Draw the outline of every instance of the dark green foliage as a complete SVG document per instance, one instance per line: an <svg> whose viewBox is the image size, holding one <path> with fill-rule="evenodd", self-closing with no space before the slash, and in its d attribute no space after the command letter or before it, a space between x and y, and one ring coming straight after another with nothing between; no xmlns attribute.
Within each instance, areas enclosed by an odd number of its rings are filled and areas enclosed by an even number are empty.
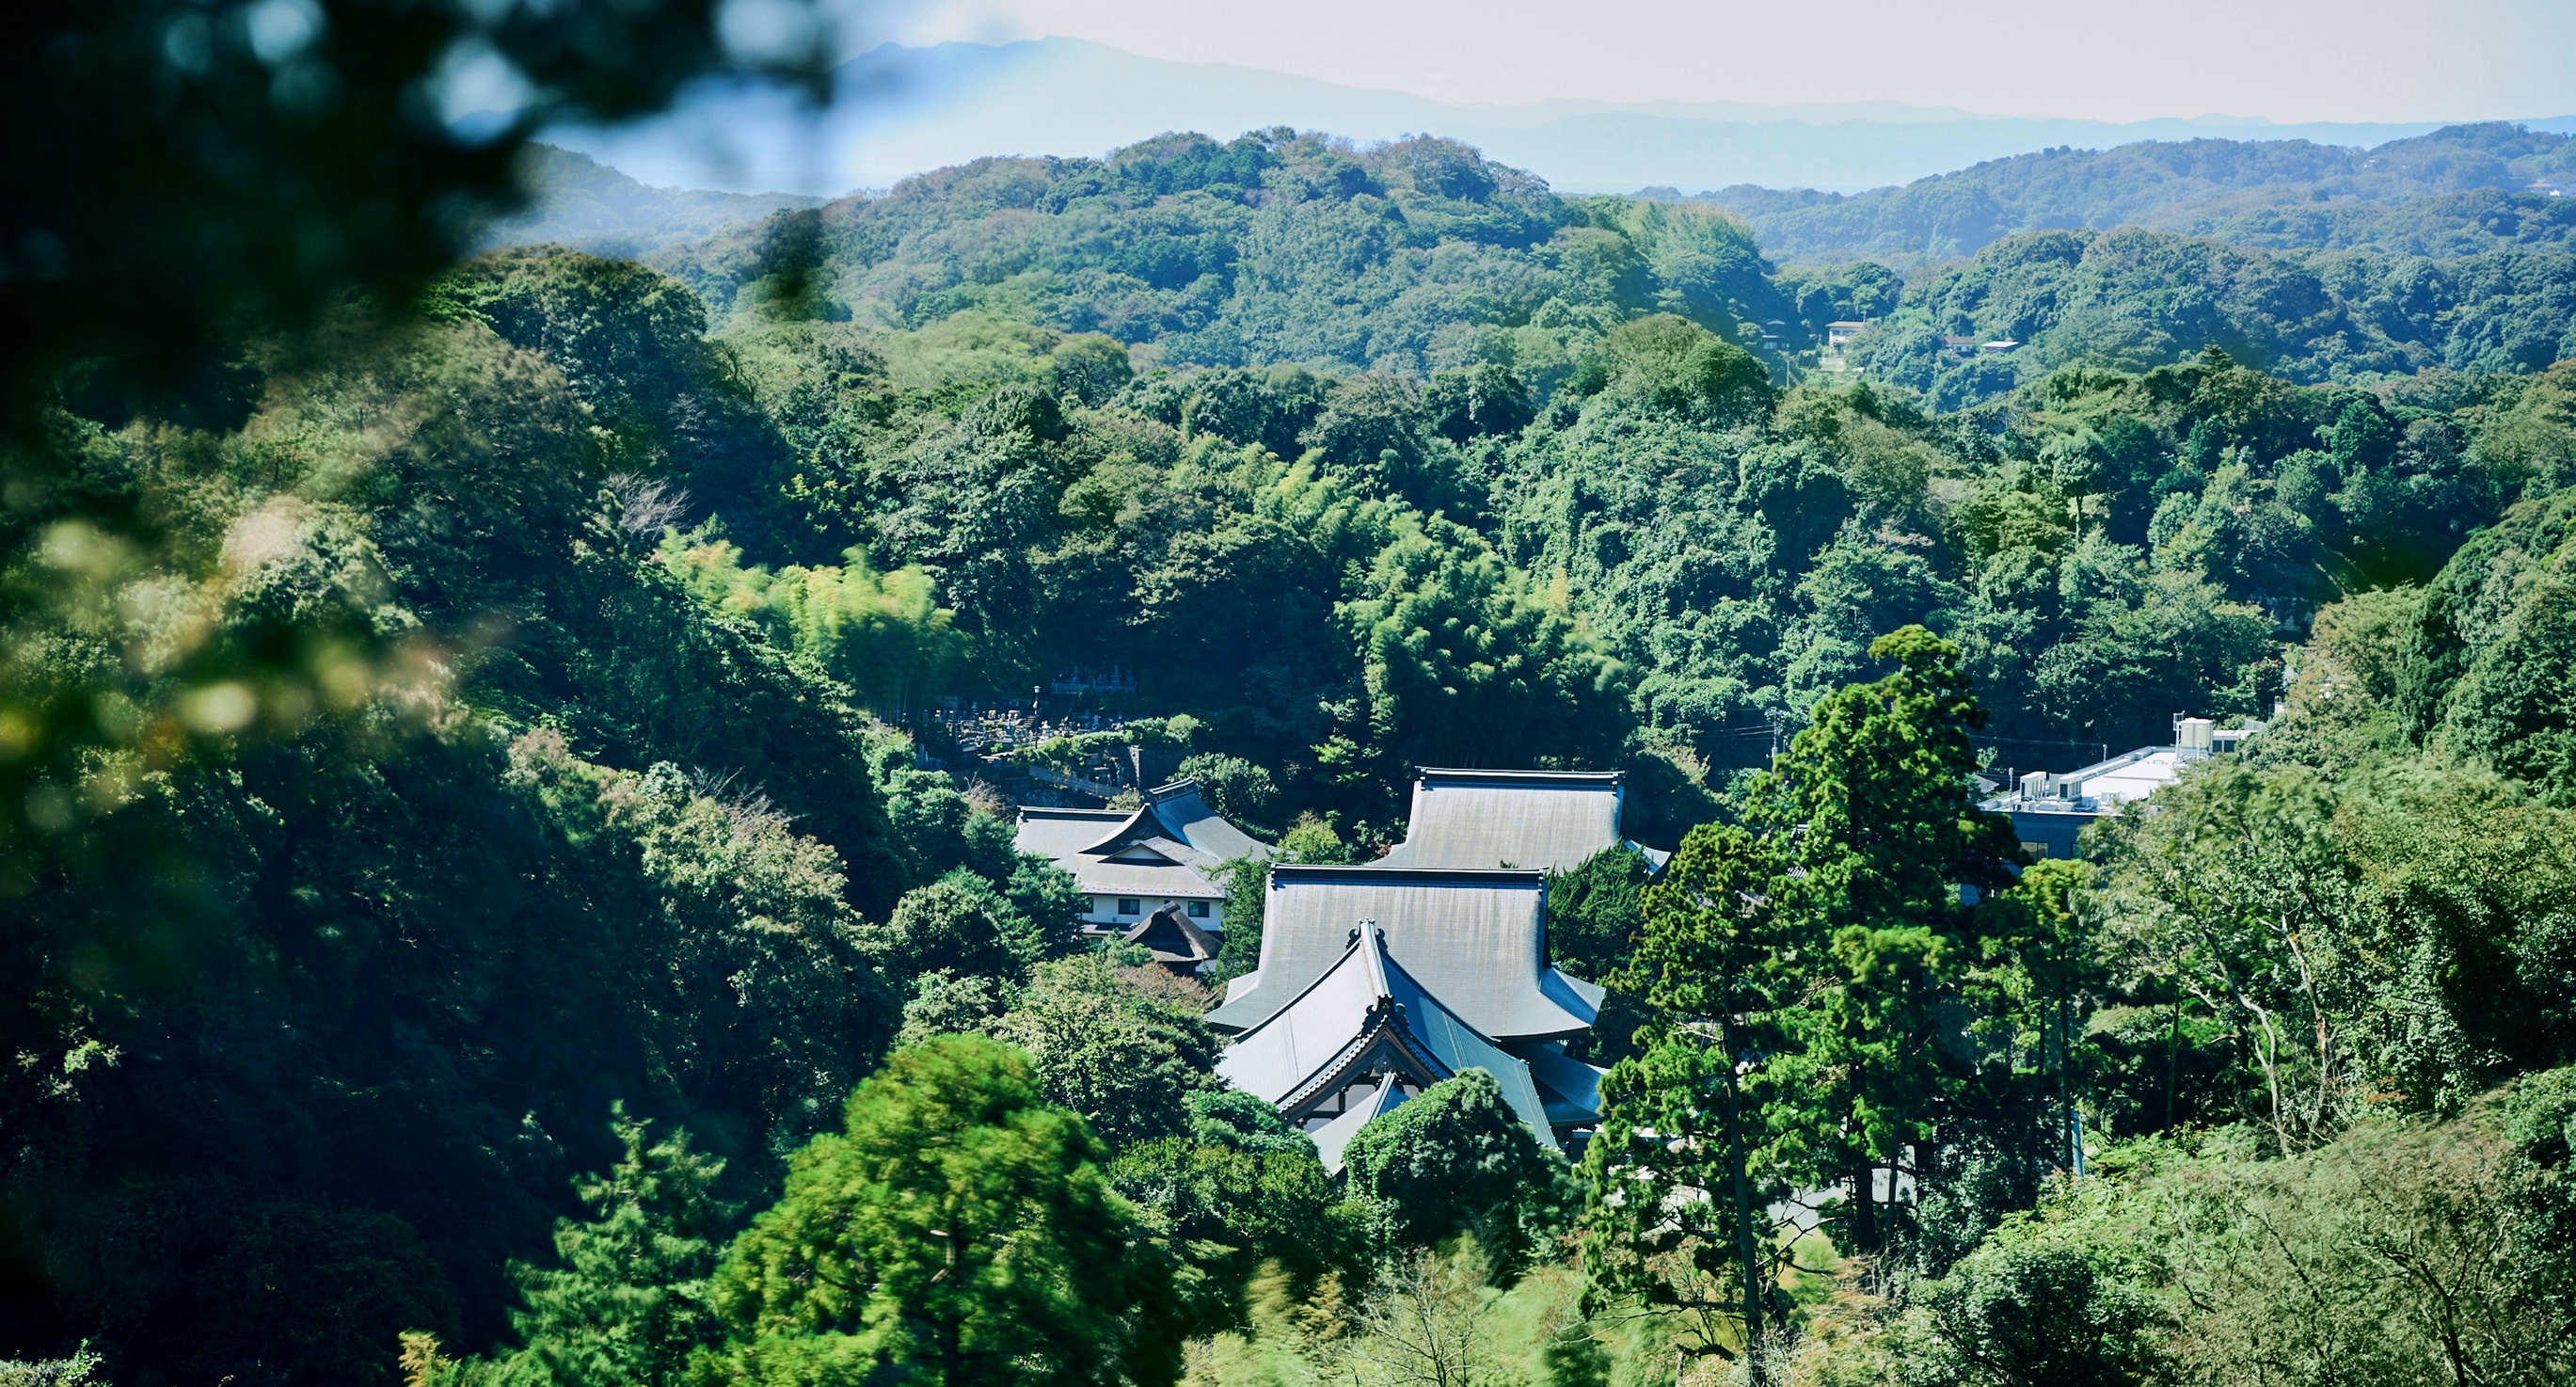
<svg viewBox="0 0 2576 1387"><path fill-rule="evenodd" d="M893 911L877 948L878 967L890 977L907 979L939 968L1014 984L1026 980L1030 968L1046 955L1046 943L1033 924L984 879L960 867L931 884L907 893Z"/></svg>
<svg viewBox="0 0 2576 1387"><path fill-rule="evenodd" d="M1217 753L1203 753L1183 759L1178 769L1180 775L1197 781L1205 802L1220 815L1239 824L1247 820L1257 823L1268 818L1276 807L1277 790L1274 779L1266 769L1240 758Z"/></svg>
<svg viewBox="0 0 2576 1387"><path fill-rule="evenodd" d="M1652 866L1642 854L1623 844L1608 848L1573 869L1551 874L1548 884L1548 944L1551 961L1586 980L1605 981L1628 962L1643 924L1639 898Z"/></svg>
<svg viewBox="0 0 2576 1387"><path fill-rule="evenodd" d="M1221 990L1229 980L1254 970L1258 965L1269 876L1267 863L1243 858L1227 864L1223 879L1226 895L1223 905L1224 923L1218 958L1204 978L1211 988Z"/></svg>
<svg viewBox="0 0 2576 1387"><path fill-rule="evenodd" d="M709 1292L724 1227L735 1211L712 1196L723 1163L690 1152L684 1132L647 1147L645 1124L619 1113L611 1125L625 1152L607 1177L582 1181L578 1192L593 1214L587 1221L558 1220L554 1236L558 1267L513 1266L524 1307L511 1316L525 1347L498 1365L502 1381L545 1387L676 1387L685 1381L690 1354L714 1341L718 1327Z"/></svg>
<svg viewBox="0 0 2576 1387"><path fill-rule="evenodd" d="M1602 1079L1603 1120L1584 1150L1583 1262L1597 1301L1627 1298L1680 1313L1691 1348L1705 1355L1763 1343L1777 1333L1773 1223L1767 1211L1784 1193L1783 1156L1794 1160L1797 1147L1776 1145L1773 1115L1789 1105L1756 1057L1795 1044L1800 919L1782 909L1791 879L1778 842L1738 826L1711 824L1693 830L1642 899L1642 927L1634 956L1613 981L1644 1004L1637 1051L1620 1059Z"/></svg>
<svg viewBox="0 0 2576 1387"><path fill-rule="evenodd" d="M2127 1387L2161 1378L2164 1366L2158 1344L2163 1315L2149 1297L2123 1279L2102 1253L2081 1244L2053 1243L2034 1237L2006 1237L1981 1250L1922 1293L1957 1382L1983 1387Z"/></svg>
<svg viewBox="0 0 2576 1387"><path fill-rule="evenodd" d="M1570 1191L1561 1161L1543 1149L1507 1103L1491 1074L1471 1070L1430 1088L1354 1134L1344 1152L1346 1185L1354 1197L1369 1201L1382 1241L1394 1248L1424 1247L1462 1233L1473 1233L1480 1247L1508 1268L1539 1254L1563 1216Z"/></svg>
<svg viewBox="0 0 2576 1387"><path fill-rule="evenodd" d="M10 158L12 184L26 194L0 229L0 239L44 268L9 276L6 316L17 325L1 367L13 430L28 425L49 373L75 357L97 357L155 387L203 379L245 318L294 323L357 290L399 302L471 243L476 215L516 201L513 159L530 132L557 119L617 119L655 110L698 73L740 60L715 35L715 5L689 0L625 8L585 4L506 18L462 4L391 8L365 0L329 0L295 22L252 29L204 20L175 29L155 4L49 5L19 13L1 82L8 126L21 133ZM452 129L420 91L464 44L485 46L523 77L528 102L494 130ZM752 59L754 66L814 76L826 55L810 42ZM141 105L113 95L150 88L164 95Z"/></svg>
<svg viewBox="0 0 2576 1387"><path fill-rule="evenodd" d="M1289 1127L1265 1101L1235 1090L1210 1089L1190 1096L1188 1132L1137 1145L1121 1153L1108 1167L1110 1182L1178 1245L1188 1247L1199 1273L1193 1331L1201 1334L1245 1323L1245 1288L1266 1262L1302 1281L1352 1265L1363 1250L1366 1232L1354 1210L1344 1205L1305 1134Z"/></svg>
<svg viewBox="0 0 2576 1387"><path fill-rule="evenodd" d="M1098 952L1042 964L1010 1009L992 1024L990 1032L1029 1054L1048 1100L1079 1113L1113 1152L1182 1133L1188 1126L1191 1099L1217 1085L1212 1072L1218 1043L1197 1017L1208 1003L1202 991L1151 963L1121 964Z"/></svg>

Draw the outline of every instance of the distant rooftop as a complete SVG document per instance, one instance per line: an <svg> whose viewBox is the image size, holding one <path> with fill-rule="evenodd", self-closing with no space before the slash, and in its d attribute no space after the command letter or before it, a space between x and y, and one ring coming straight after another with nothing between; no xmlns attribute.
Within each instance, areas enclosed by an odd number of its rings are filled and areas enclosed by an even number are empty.
<svg viewBox="0 0 2576 1387"><path fill-rule="evenodd" d="M1981 808L2011 815L2023 843L2049 856L2074 856L2077 835L2084 823L2118 812L2125 803L2144 799L2179 780L2187 766L2216 754L2234 751L2259 728L2217 729L2208 718L2176 718L2174 745L2141 747L2062 774L2036 770L2019 776L2017 782L1981 802Z"/></svg>
<svg viewBox="0 0 2576 1387"><path fill-rule="evenodd" d="M1406 839L1373 864L1379 867L1569 869L1622 842L1623 776L1618 772L1553 772L1423 768L1413 791Z"/></svg>
<svg viewBox="0 0 2576 1387"><path fill-rule="evenodd" d="M1216 900L1225 894L1207 875L1229 860L1270 857L1272 850L1216 814L1204 803L1195 781L1186 779L1148 791L1141 806L1130 811L1023 807L1014 844L1021 851L1042 856L1074 875L1088 894L1099 895Z"/></svg>

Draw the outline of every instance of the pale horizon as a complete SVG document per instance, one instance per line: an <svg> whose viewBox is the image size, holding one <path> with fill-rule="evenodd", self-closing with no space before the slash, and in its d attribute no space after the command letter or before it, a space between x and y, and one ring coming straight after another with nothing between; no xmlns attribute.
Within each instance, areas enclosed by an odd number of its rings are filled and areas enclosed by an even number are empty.
<svg viewBox="0 0 2576 1387"><path fill-rule="evenodd" d="M1154 0L939 0L848 30L851 52L891 39L912 45L1072 37L1167 61L1232 65L1456 105L1510 107L1556 102L1731 102L1769 107L1881 101L1994 116L2132 122L2152 119L2404 123L2550 118L2576 112L2576 7L2529 0L2468 0L2444 7L2383 0L2174 0L2142 24L2135 9L2091 0L1990 0L1933 8L1908 0L1863 0L1795 13L1737 1L1603 0L1580 27L1565 24L1562 7L1522 0L1321 0L1288 16L1267 8ZM1799 53L1831 54L1810 64L1778 60ZM2212 34L2231 30L2239 37L2213 51Z"/></svg>

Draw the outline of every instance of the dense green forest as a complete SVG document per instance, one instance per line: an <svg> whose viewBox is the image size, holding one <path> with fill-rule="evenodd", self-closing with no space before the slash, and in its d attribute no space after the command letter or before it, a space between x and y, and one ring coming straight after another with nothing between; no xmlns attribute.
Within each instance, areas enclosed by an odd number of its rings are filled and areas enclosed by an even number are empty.
<svg viewBox="0 0 2576 1387"><path fill-rule="evenodd" d="M2104 150L2048 149L1854 195L1736 186L1697 195L1747 218L1771 255L1798 262L1887 256L1912 269L1967 255L2009 235L2046 230L2135 226L2281 248L2376 248L2434 257L2565 241L2568 208L2524 191L2532 184L2562 185L2576 174L2576 142L2562 134L2492 123L2454 127L2364 150L2298 140L2145 142Z"/></svg>
<svg viewBox="0 0 2576 1387"><path fill-rule="evenodd" d="M2348 354L2242 331L2157 273L2097 274L2097 300L2165 332L2151 350L2081 347L2073 310L2010 307L2006 241L1946 280L1777 275L1746 225L1707 207L1574 198L1432 138L1362 150L1286 132L1158 139L1097 161L988 160L627 262L538 247L453 262L407 242L396 269L247 314L213 282L167 323L20 345L0 502L0 871L8 1066L0 1081L0 1347L8 1380L142 1384L1212 1383L2535 1383L2576 1366L2576 940L2567 582L2576 379L2508 307L2439 310L2440 348L2372 319ZM1016 852L993 788L928 766L940 698L1013 699L1067 668L1137 670L1122 703L1306 860L1369 856L1394 838L1414 765L1626 768L1630 834L1677 854L1658 877L1621 848L1554 883L1556 961L1616 990L1599 1036L1609 1115L1574 1167L1543 1153L1480 1073L1446 1082L1360 1132L1338 1177L1273 1111L1218 1083L1204 986L1077 936L1072 879ZM1974 776L2166 739L2176 712L2270 722L2246 750L2092 832L2083 862L2025 863ZM2056 315L1975 389L1808 378L1761 327L1956 309ZM1227 968L1257 941L1258 909L1229 909ZM72 306L134 292L67 279Z"/></svg>

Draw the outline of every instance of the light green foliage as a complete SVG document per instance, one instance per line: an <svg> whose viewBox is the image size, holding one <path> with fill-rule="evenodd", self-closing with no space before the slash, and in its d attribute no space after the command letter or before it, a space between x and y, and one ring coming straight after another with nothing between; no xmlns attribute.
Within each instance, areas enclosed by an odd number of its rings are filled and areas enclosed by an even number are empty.
<svg viewBox="0 0 2576 1387"><path fill-rule="evenodd" d="M1008 984L989 977L936 967L915 976L896 1039L898 1046L911 1046L941 1035L985 1032L1007 1010L1018 992Z"/></svg>
<svg viewBox="0 0 2576 1387"><path fill-rule="evenodd" d="M1495 1285L1483 1251L1472 1238L1461 1238L1453 1247L1414 1250L1392 1261L1358 1296L1345 1292L1343 1278L1327 1275L1302 1302L1291 1278L1275 1266L1254 1277L1247 1297L1249 1332L1225 1332L1193 1347L1186 1382L1201 1387L1282 1387L1347 1383L1370 1387L1605 1387L1611 1381L1648 1381L1671 1368L1670 1354L1646 1326L1595 1326L1578 1315L1579 1278L1560 1266L1536 1269L1505 1288Z"/></svg>
<svg viewBox="0 0 2576 1387"><path fill-rule="evenodd" d="M12 1360L0 1363L0 1387L112 1387L106 1378L96 1375L101 1358L84 1345L67 1358L42 1361Z"/></svg>
<svg viewBox="0 0 2576 1387"><path fill-rule="evenodd" d="M1282 837L1280 844L1282 855L1292 862L1326 864L1344 863L1349 860L1348 848L1330 822L1310 812L1300 817ZM1254 911L1257 924L1259 911Z"/></svg>
<svg viewBox="0 0 2576 1387"><path fill-rule="evenodd" d="M1100 1147L1077 1116L1044 1103L1037 1078L1024 1055L981 1037L944 1037L897 1053L850 1098L845 1132L820 1137L793 1158L785 1193L727 1251L714 1292L729 1338L697 1364L698 1381L855 1385L887 1370L942 1384L1104 1382L1122 1368L1140 1382L1169 1381L1177 1365L1152 1324L1169 1287L1156 1250L1136 1240L1135 1216L1099 1173Z"/></svg>
<svg viewBox="0 0 2576 1387"><path fill-rule="evenodd" d="M2550 1187L2547 1142L2514 1146L2517 1115L2552 1111L2546 1076L2499 1113L2493 1106L2441 1124L2371 1119L2298 1159L2263 1159L2269 1136L2220 1132L2192 1147L2153 1141L2107 1151L2083 1184L2055 1187L2032 1215L2014 1217L1943 1279L1914 1286L1902 1307L1835 1307L1788 1373L1791 1384L2034 1384L2047 1382L2252 1384L2550 1382L2567 1372L2576 1342L2540 1298L2565 1285L2565 1252L2530 1222L2535 1194Z"/></svg>
<svg viewBox="0 0 2576 1387"><path fill-rule="evenodd" d="M660 558L704 600L770 628L777 643L806 656L851 688L860 705L894 719L928 705L949 688L968 659L967 642L953 627L953 613L934 605L929 575L915 565L882 576L869 569L864 552L852 550L842 566L789 566L774 574L762 567L742 565L740 547L702 532L683 537L674 530L662 543Z"/></svg>
<svg viewBox="0 0 2576 1387"><path fill-rule="evenodd" d="M1562 1162L1542 1148L1504 1098L1494 1077L1481 1070L1471 1070L1438 1084L1359 1129L1344 1151L1347 1187L1353 1196L1368 1201L1386 1246L1418 1249L1468 1231L1508 1270L1516 1270L1541 1252L1563 1218L1572 1192Z"/></svg>
<svg viewBox="0 0 2576 1387"><path fill-rule="evenodd" d="M2270 771L2222 770L2172 796L2165 814L2123 825L2108 839L2110 943L2124 953L2123 966L2173 981L2235 1037L2252 1086L2237 1096L2242 1112L2295 1145L2329 1133L2367 1096L2449 1112L2514 1068L2552 1063L2571 996L2558 967L2572 935L2556 896L2576 871L2567 859L2564 812L2492 778L2400 764L2335 784L2297 766Z"/></svg>
<svg viewBox="0 0 2576 1387"><path fill-rule="evenodd" d="M1203 989L1145 960L1124 964L1096 952L1043 963L990 1032L1028 1054L1049 1101L1079 1113L1113 1152L1187 1131L1192 1096L1216 1087L1213 1069L1218 1043L1198 1017L1209 1003Z"/></svg>

